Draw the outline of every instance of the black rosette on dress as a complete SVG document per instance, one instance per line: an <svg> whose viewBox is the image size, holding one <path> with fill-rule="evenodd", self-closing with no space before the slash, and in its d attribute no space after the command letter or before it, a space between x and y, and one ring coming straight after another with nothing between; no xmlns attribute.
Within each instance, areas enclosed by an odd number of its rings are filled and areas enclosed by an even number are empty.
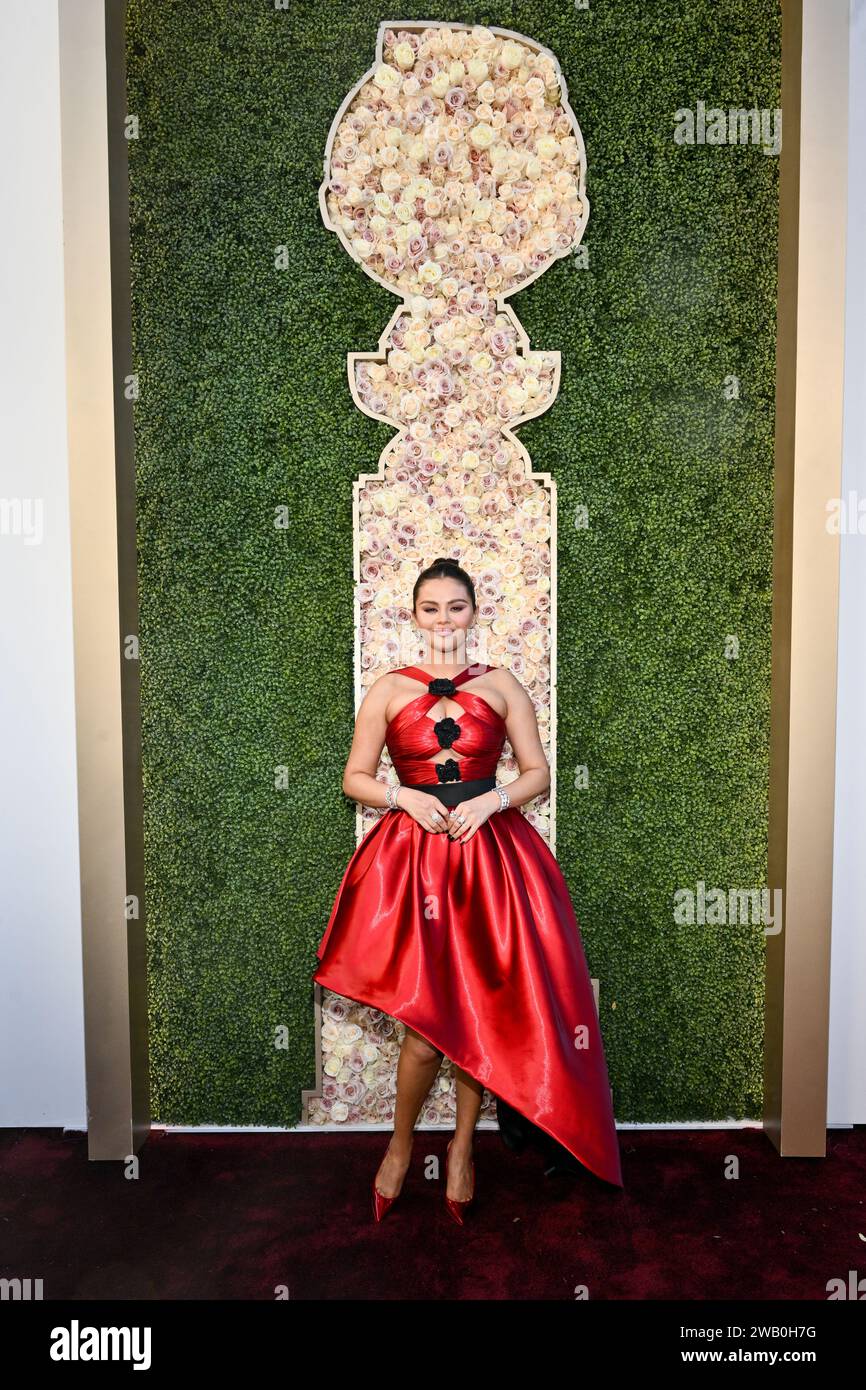
<svg viewBox="0 0 866 1390"><path fill-rule="evenodd" d="M442 748L450 748L461 733L461 727L452 717L445 717L434 724L434 731Z"/></svg>
<svg viewBox="0 0 866 1390"><path fill-rule="evenodd" d="M436 678L431 680L428 686L428 692L435 695L453 697L457 688L454 683L450 678Z"/></svg>
<svg viewBox="0 0 866 1390"><path fill-rule="evenodd" d="M438 781L442 783L456 782L462 780L459 763L453 758L441 763L435 763Z"/></svg>

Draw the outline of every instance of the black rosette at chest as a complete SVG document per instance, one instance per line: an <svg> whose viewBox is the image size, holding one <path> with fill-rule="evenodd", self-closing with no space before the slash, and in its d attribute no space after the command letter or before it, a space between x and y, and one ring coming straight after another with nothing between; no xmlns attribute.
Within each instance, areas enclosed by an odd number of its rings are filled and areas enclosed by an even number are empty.
<svg viewBox="0 0 866 1390"><path fill-rule="evenodd" d="M461 733L461 727L452 717L445 717L434 724L434 730L441 748L450 748Z"/></svg>
<svg viewBox="0 0 866 1390"><path fill-rule="evenodd" d="M453 681L449 678L434 678L428 685L428 689L429 693L439 696L444 696L453 697L457 688Z"/></svg>

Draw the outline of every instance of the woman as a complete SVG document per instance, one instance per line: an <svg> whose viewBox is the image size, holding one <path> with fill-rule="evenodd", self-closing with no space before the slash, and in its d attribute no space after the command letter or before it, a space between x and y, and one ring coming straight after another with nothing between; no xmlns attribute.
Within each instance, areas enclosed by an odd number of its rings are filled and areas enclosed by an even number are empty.
<svg viewBox="0 0 866 1390"><path fill-rule="evenodd" d="M472 579L451 559L438 559L418 576L413 592L413 620L427 644L432 671L412 666L386 673L373 683L360 707L342 784L346 796L388 812L362 839L345 870L320 946L313 979L340 995L377 1008L406 1025L399 1061L393 1135L373 1181L374 1214L379 1221L399 1194L411 1159L415 1121L445 1055L455 1064L457 1119L446 1162L446 1205L459 1223L474 1193L473 1136L485 1086L611 1184L623 1186L605 1058L591 983L567 886L549 846L518 809L548 789L550 778L531 698L507 669L455 661L475 620L476 602ZM496 785L495 772L507 734L521 773L506 788ZM386 787L374 776L386 744L400 783Z"/></svg>

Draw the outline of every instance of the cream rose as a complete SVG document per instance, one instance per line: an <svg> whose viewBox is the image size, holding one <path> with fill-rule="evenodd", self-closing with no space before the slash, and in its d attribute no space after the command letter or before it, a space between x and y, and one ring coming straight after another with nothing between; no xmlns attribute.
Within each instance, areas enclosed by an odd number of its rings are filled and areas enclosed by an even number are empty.
<svg viewBox="0 0 866 1390"><path fill-rule="evenodd" d="M524 48L520 45L512 41L507 41L503 44L500 56L503 64L506 68L511 69L519 68L523 60L525 52Z"/></svg>
<svg viewBox="0 0 866 1390"><path fill-rule="evenodd" d="M406 350L411 352L416 349L425 347L430 341L430 335L426 327L422 325L414 325L404 333L404 343Z"/></svg>
<svg viewBox="0 0 866 1390"><path fill-rule="evenodd" d="M493 144L496 138L496 133L492 127L483 122L472 128L469 135L469 139L475 148L481 150L486 150Z"/></svg>
<svg viewBox="0 0 866 1390"><path fill-rule="evenodd" d="M399 71L388 64L382 63L373 75L372 80L384 93L398 93L402 80Z"/></svg>
<svg viewBox="0 0 866 1390"><path fill-rule="evenodd" d="M389 351L387 355L387 361L388 367L398 375L409 370L412 364L412 359L409 353L401 349L394 349Z"/></svg>

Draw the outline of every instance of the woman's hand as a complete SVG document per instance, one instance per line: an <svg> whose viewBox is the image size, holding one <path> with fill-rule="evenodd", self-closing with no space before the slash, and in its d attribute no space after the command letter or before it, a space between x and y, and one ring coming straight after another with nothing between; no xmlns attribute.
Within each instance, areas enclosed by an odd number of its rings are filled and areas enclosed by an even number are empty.
<svg viewBox="0 0 866 1390"><path fill-rule="evenodd" d="M453 807L449 808L448 833L451 838L460 843L464 843L471 839L479 827L483 824L500 808L500 798L494 790L464 801ZM462 822L457 818L462 817Z"/></svg>
<svg viewBox="0 0 866 1390"><path fill-rule="evenodd" d="M398 795L397 806L408 814L426 830L432 833L443 833L448 827L448 809L439 798L431 794L415 789L401 787Z"/></svg>

